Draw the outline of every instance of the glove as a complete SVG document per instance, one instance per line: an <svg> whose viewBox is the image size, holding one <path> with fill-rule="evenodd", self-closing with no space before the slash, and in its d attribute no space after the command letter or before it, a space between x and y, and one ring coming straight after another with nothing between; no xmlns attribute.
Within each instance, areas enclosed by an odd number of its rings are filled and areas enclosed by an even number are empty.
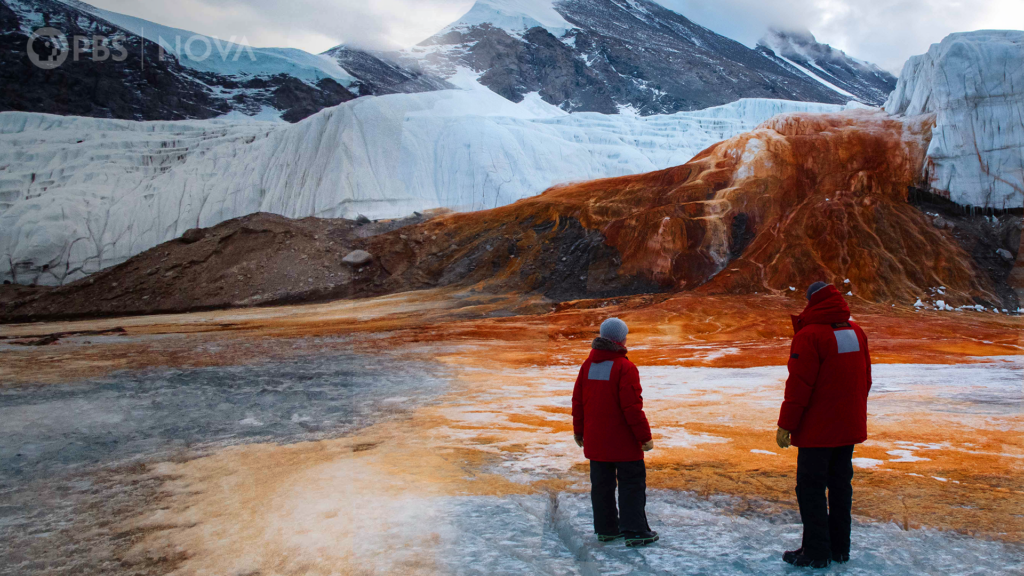
<svg viewBox="0 0 1024 576"><path fill-rule="evenodd" d="M779 447L785 449L791 446L791 432L779 427L777 431L776 440Z"/></svg>
<svg viewBox="0 0 1024 576"><path fill-rule="evenodd" d="M576 443L579 447L583 447L584 446L583 437L574 435L574 439Z"/></svg>
<svg viewBox="0 0 1024 576"><path fill-rule="evenodd" d="M642 446L643 451L647 452L652 450L654 448L654 444L653 439L651 439L644 443Z"/></svg>

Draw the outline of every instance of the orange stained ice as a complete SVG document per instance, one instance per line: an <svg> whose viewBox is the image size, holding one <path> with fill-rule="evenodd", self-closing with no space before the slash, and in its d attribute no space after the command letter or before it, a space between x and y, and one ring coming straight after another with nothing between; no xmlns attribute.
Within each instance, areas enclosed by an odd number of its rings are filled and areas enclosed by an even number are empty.
<svg viewBox="0 0 1024 576"><path fill-rule="evenodd" d="M141 514L132 527L145 534L126 559L172 560L181 574L316 574L386 572L429 574L443 571L434 553L449 534L445 499L463 496L497 496L588 490L587 463L574 443L567 399L577 370L602 319L616 315L630 324L630 357L649 378L646 409L655 431L656 449L647 456L649 488L690 491L699 497L735 495L735 514L753 506L792 510L796 450L779 450L773 440L791 328L788 315L801 309L799 297L656 295L567 303L554 307L526 297L430 291L331 304L0 328L0 336L12 338L124 326L128 334L84 344L76 335L48 347L3 346L0 381L8 384L74 381L123 368L233 364L288 357L293 349L280 342L340 335L319 345L370 353L385 351L445 364L455 381L443 401L416 409L406 418L378 424L343 438L289 445L260 444L227 448L193 461L152 465L149 472L165 479L167 499ZM863 521L894 522L907 529L926 527L1009 541L1024 540L1024 418L1020 413L974 415L947 409L950 401L921 386L907 391L876 394L869 403L869 439L855 454L869 464L856 470L854 514ZM1018 317L974 312L925 312L851 299L854 317L868 332L876 364L1001 366L1022 353L1021 326ZM731 368L758 369L764 378L741 386L730 384ZM668 395L657 392L659 386L700 378L706 383Z"/></svg>

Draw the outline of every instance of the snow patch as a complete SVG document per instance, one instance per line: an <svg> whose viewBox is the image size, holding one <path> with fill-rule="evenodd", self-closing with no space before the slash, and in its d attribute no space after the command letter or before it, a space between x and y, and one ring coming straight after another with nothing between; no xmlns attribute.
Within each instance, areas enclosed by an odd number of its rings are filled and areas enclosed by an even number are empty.
<svg viewBox="0 0 1024 576"><path fill-rule="evenodd" d="M750 138L747 142L740 160L741 165L735 172L734 180L739 181L754 175L754 172L757 167L754 161L758 154L765 149L765 142L757 138Z"/></svg>
<svg viewBox="0 0 1024 576"><path fill-rule="evenodd" d="M799 70L812 79L832 90L845 96L855 99L858 97L857 96L829 82L807 68L777 53L777 57Z"/></svg>
<svg viewBox="0 0 1024 576"><path fill-rule="evenodd" d="M235 110L223 115L217 117L217 120L228 121L234 123L261 122L279 123L283 124L287 122L282 119L283 112L268 106L262 106L260 112L251 116Z"/></svg>
<svg viewBox="0 0 1024 576"><path fill-rule="evenodd" d="M898 457L895 459L890 459L889 462L911 462L928 461L931 459L915 456L913 450L892 450L887 452L887 454Z"/></svg>
<svg viewBox="0 0 1024 576"><path fill-rule="evenodd" d="M876 468L881 465L885 463L884 461L870 458L859 457L857 458L853 458L852 462L855 467L865 469L871 469Z"/></svg>
<svg viewBox="0 0 1024 576"><path fill-rule="evenodd" d="M544 28L558 38L574 27L554 9L553 0L478 0L468 12L445 30L476 26L487 24L517 34L538 26Z"/></svg>
<svg viewBox="0 0 1024 576"><path fill-rule="evenodd" d="M659 427L655 432L656 444L658 447L679 448L692 448L702 444L717 444L730 442L730 439L701 433L692 433L680 427Z"/></svg>

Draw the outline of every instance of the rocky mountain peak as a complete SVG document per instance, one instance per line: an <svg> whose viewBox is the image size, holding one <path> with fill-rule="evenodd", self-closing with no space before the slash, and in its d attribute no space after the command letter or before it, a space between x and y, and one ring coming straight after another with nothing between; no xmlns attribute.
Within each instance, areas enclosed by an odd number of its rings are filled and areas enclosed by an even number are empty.
<svg viewBox="0 0 1024 576"><path fill-rule="evenodd" d="M416 65L463 88L487 88L516 103L533 92L546 102L569 112L633 113L645 116L701 109L745 98L769 98L844 104L852 99L876 105L885 100L887 80L894 87L895 78L875 79L880 71L836 52L846 60L834 65L843 70L826 76L842 76L839 83L826 82L767 50L754 50L703 27L651 0L479 0L463 17L414 48L391 56L405 67ZM819 46L808 32L807 37L794 37L794 44ZM857 75L871 76L862 81Z"/></svg>
<svg viewBox="0 0 1024 576"><path fill-rule="evenodd" d="M521 33L536 27L540 27L557 36L562 36L574 26L557 11L554 0L478 0L468 12L441 32L442 34L451 30L468 28L485 24L513 33Z"/></svg>
<svg viewBox="0 0 1024 576"><path fill-rule="evenodd" d="M865 104L880 106L895 87L896 77L875 65L850 57L846 53L827 44L820 43L809 30L771 28L757 44L758 51L779 64Z"/></svg>

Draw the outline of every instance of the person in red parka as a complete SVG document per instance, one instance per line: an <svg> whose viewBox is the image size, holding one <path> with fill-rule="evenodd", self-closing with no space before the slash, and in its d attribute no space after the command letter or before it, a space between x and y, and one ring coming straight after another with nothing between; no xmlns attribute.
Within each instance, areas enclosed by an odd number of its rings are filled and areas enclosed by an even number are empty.
<svg viewBox="0 0 1024 576"><path fill-rule="evenodd" d="M792 445L799 447L796 492L804 530L802 548L784 553L783 560L796 566L820 568L827 567L832 561L843 562L849 561L853 475L852 458L855 445L866 441L867 399L872 384L870 356L867 337L861 328L851 320L850 307L835 286L816 281L807 291L808 305L801 315L793 317L794 334L788 366L789 375L778 422L777 444L784 449Z"/></svg>
<svg viewBox="0 0 1024 576"><path fill-rule="evenodd" d="M599 338L594 339L589 357L582 365L573 390L572 411L575 440L590 461L590 471L595 532L602 543L623 538L627 547L642 546L658 541L658 534L650 529L645 513L646 497L646 472L643 454L654 446L649 424L643 409L643 401L638 369L627 357L626 340L629 330L624 322L615 317L602 322ZM615 498L616 479L618 484L618 511Z"/></svg>

